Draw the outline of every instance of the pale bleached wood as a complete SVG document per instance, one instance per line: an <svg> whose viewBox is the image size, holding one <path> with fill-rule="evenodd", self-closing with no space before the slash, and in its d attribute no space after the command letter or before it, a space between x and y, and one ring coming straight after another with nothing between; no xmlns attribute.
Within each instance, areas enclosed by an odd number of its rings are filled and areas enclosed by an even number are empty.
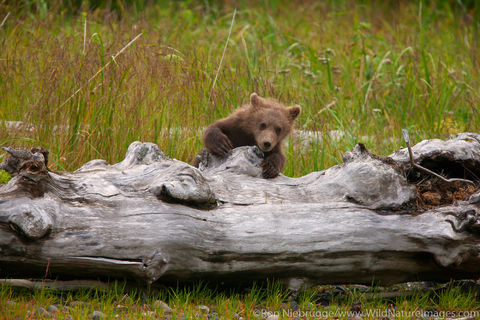
<svg viewBox="0 0 480 320"><path fill-rule="evenodd" d="M74 278L121 277L151 283L186 281L201 279L236 283L274 277L293 283L391 283L412 280L436 280L447 281L451 278L478 278L480 261L480 192L467 200L419 213L411 210L416 194L415 187L407 182L406 173L410 162L406 148L386 158L373 156L361 145L344 155L344 164L298 178L279 177L269 180L261 178L262 153L255 147L236 148L224 160L204 153L199 169L165 156L155 144L135 142L129 148L123 162L111 165L102 160L90 161L73 173L47 171L38 152L21 161L21 168L10 182L0 188L0 268L2 275L44 276L48 265L48 275ZM449 173L463 168L478 185L480 172L480 135L469 133L448 141L426 140L413 147L414 160L424 164L439 162Z"/></svg>

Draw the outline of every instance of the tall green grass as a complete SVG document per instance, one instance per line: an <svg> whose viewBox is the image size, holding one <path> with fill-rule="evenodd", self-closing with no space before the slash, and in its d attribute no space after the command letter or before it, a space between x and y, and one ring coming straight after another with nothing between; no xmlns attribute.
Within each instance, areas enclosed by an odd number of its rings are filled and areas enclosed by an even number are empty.
<svg viewBox="0 0 480 320"><path fill-rule="evenodd" d="M408 128L414 140L441 137L461 131L479 131L479 74L478 3L469 1L328 1L304 1L300 3L284 1L203 2L199 1L148 3L144 1L117 1L112 9L100 1L65 1L63 7L38 0L18 4L11 2L0 4L0 20L11 12L0 32L0 144L20 147L41 145L51 151L51 169L74 170L90 159L101 158L113 163L121 160L129 144L136 140L155 142L171 157L190 162L202 147L202 128L231 112L247 100L251 92L275 98L287 104L299 103L303 108L296 129L315 131L317 138L306 144L294 137L286 151L288 160L285 173L293 177L340 163L343 153L362 140L373 153L386 154L402 146L400 128ZM238 10L226 54L214 91L212 86L227 36L235 6ZM87 81L134 37L141 33L141 37L91 81ZM20 129L7 129L4 121L23 121L26 125ZM62 105L79 88L83 88L70 101ZM88 29L84 35L85 18Z"/></svg>

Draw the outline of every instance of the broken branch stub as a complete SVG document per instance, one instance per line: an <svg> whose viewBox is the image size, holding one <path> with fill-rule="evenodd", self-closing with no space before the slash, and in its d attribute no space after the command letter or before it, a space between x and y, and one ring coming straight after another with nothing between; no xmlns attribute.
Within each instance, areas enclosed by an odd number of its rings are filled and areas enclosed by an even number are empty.
<svg viewBox="0 0 480 320"><path fill-rule="evenodd" d="M374 280L387 283L415 280L443 280L479 276L480 250L480 192L472 186L460 200L435 206L419 206L419 184L435 178L409 173L411 166L407 148L386 157L371 155L361 143L345 154L343 164L298 178L279 177L269 180L261 178L263 153L256 147L239 147L221 159L207 153L201 155L198 169L180 161L168 158L155 144L135 142L130 145L123 162L111 165L102 160L92 160L74 172L50 172L39 156L24 154L12 160L14 177L0 189L0 269L4 275L44 276L47 265L52 277L94 278L113 275L148 282L171 282L201 279L240 282L274 277L297 283L370 283ZM480 139L478 134L462 134L451 140L426 140L414 146L412 152L415 162L448 178L468 178L478 185L480 173Z"/></svg>
<svg viewBox="0 0 480 320"><path fill-rule="evenodd" d="M468 183L474 185L474 183L470 180L458 178L453 178L447 179L440 175L426 168L415 163L412 150L410 146L410 140L408 132L406 129L402 129L402 133L407 146L407 149L409 154L410 162L411 166L423 171L440 179L448 183L459 182L463 182Z"/></svg>

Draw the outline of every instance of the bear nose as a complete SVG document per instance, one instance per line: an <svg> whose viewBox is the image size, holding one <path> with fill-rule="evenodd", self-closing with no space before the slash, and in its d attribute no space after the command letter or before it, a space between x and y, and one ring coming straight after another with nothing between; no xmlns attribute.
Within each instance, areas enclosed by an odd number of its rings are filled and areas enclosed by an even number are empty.
<svg viewBox="0 0 480 320"><path fill-rule="evenodd" d="M270 148L271 144L271 143L267 141L263 143L264 148Z"/></svg>

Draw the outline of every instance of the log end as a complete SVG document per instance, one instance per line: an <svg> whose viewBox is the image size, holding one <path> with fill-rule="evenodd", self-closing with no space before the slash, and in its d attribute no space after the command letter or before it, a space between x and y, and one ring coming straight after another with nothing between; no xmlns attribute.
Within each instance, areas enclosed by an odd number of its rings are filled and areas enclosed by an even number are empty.
<svg viewBox="0 0 480 320"><path fill-rule="evenodd" d="M20 201L13 201L13 203L10 212L12 212L7 221L11 228L21 236L33 240L41 239L49 233L53 225L53 220L50 214L46 211L33 205L29 199L25 199L24 203L19 203Z"/></svg>

